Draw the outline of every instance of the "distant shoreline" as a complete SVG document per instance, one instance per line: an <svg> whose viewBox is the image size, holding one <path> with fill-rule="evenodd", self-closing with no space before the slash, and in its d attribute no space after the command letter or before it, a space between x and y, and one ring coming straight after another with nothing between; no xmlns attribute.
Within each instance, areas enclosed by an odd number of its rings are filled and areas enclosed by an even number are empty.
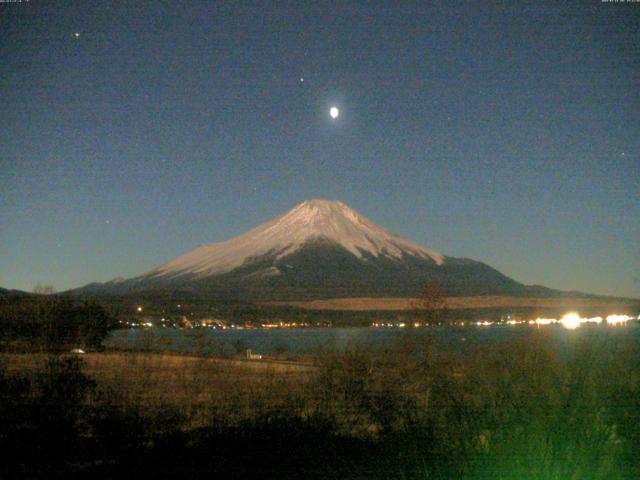
<svg viewBox="0 0 640 480"><path fill-rule="evenodd" d="M448 309L518 307L569 308L567 309L586 308L640 308L640 300L636 299L568 297L555 297L551 298L535 297L489 296L471 296L467 297L448 297L445 302ZM290 306L310 310L381 311L403 311L419 309L420 299L416 298L393 297L385 298L360 297L356 298L340 298L305 301L277 301L265 302L265 305L280 306Z"/></svg>

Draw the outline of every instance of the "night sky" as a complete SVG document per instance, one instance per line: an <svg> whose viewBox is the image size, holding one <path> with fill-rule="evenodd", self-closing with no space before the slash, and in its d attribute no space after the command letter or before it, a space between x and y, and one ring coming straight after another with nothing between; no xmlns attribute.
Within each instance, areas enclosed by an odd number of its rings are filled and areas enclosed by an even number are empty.
<svg viewBox="0 0 640 480"><path fill-rule="evenodd" d="M310 198L338 199L398 234L446 254L482 260L522 283L640 298L640 3L566 2L435 3L419 2L271 2L43 1L0 4L0 287L31 290L37 282L62 290L91 282L138 275L202 244L230 239ZM335 104L341 115L333 121L328 112Z"/></svg>

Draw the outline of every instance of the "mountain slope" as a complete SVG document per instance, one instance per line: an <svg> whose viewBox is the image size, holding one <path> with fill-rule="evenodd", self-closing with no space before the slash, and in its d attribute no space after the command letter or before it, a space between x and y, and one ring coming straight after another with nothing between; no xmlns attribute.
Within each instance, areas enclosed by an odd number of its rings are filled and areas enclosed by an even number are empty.
<svg viewBox="0 0 640 480"><path fill-rule="evenodd" d="M257 227L245 234L225 242L206 245L173 260L151 272L150 275L159 277L192 274L200 278L228 272L245 264L248 260L266 255L273 255L276 260L280 260L299 251L315 240L322 239L330 243L338 244L360 260L367 254L374 257L385 256L398 259L407 254L424 259L429 259L439 265L443 263L443 256L400 237L375 224L340 201L308 200L297 206L289 212Z"/></svg>
<svg viewBox="0 0 640 480"><path fill-rule="evenodd" d="M527 295L531 290L481 262L445 256L392 233L368 219L341 202L315 199L303 202L288 212L233 239L200 247L138 277L128 280L119 280L85 286L80 292L102 292L118 294L152 290L201 292L208 297L251 299L302 299L371 296L415 296L429 283L437 283L443 286L449 295L483 295L494 294Z"/></svg>

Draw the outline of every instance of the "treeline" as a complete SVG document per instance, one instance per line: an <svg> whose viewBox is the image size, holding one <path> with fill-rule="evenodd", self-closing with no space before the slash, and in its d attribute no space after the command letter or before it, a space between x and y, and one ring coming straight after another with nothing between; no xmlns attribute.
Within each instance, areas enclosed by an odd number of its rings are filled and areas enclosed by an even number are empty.
<svg viewBox="0 0 640 480"><path fill-rule="evenodd" d="M0 339L4 347L20 345L22 349L27 348L36 350L61 351L71 348L99 348L108 331L118 326L115 317L101 305L92 301L79 301L66 297L51 295L20 295L0 298Z"/></svg>
<svg viewBox="0 0 640 480"><path fill-rule="evenodd" d="M292 306L271 304L200 296L193 292L175 291L149 291L121 296L109 295L75 297L86 300L99 299L100 304L107 306L110 310L119 312L118 318L127 321L137 321L142 317L157 318L179 318L183 316L190 320L209 318L220 319L238 324L249 324L271 323L279 321L305 323L320 325L330 324L337 327L346 326L368 326L375 322L395 322L441 324L482 320L499 321L509 317L519 319L552 318L559 318L570 310L565 306L550 307L534 306L503 306L476 308L447 308L445 300L441 305L436 301L434 306L433 298L424 298L416 303L420 308L401 310L358 311L354 310L313 310ZM611 308L582 306L579 310L580 314L591 317L612 314ZM640 306L630 304L616 309L615 313L637 315ZM142 312L137 311L138 306L143 308Z"/></svg>

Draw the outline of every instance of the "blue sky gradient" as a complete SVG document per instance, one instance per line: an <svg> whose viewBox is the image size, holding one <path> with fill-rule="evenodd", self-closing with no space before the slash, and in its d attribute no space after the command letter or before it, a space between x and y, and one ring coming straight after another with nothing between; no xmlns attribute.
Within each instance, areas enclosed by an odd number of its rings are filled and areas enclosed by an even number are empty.
<svg viewBox="0 0 640 480"><path fill-rule="evenodd" d="M374 2L370 5L312 2L33 2L0 4L0 287L30 290L38 282L63 290L91 282L138 275L202 244L228 239L293 207L307 198L339 199L390 230L445 254L481 260L525 284L640 298L640 3L575 2L445 3L426 6L424 2ZM342 113L335 122L329 116L330 105L338 105Z"/></svg>

